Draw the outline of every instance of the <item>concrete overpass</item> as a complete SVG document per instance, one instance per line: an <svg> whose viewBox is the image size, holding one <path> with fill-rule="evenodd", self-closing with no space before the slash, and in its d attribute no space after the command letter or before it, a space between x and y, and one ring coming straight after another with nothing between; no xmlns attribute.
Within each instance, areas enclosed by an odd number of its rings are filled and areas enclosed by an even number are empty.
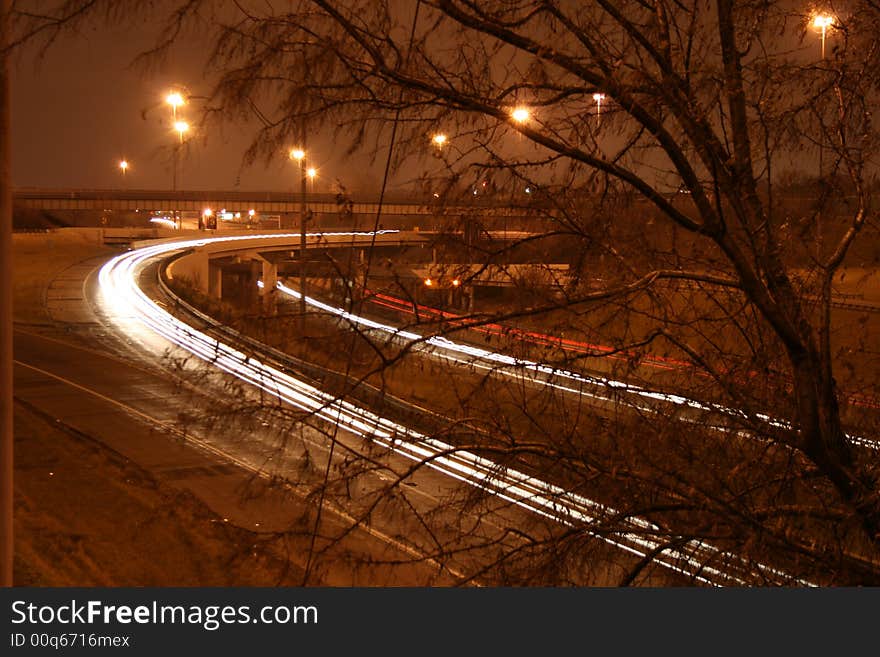
<svg viewBox="0 0 880 657"><path fill-rule="evenodd" d="M357 271L363 267L367 248L372 251L374 262L373 278L393 280L446 295L451 300L454 292L467 298L467 306L473 308L475 288L512 288L528 278L531 285L557 287L568 283L569 267L567 263L517 263L504 266L466 263L438 263L436 246L445 236L434 233L410 231L380 234L372 238L363 234L308 234L303 252L297 234L264 235L250 239L211 242L178 255L165 270L168 281L186 281L204 295L218 300L226 297L228 285L237 291L247 290L245 297L254 302L258 296L266 309L275 309L275 284L280 278L304 275L314 283L315 279L336 280L351 275L351 271L343 272L337 263L348 261ZM351 258L329 257L331 252L352 251ZM257 292L257 280L263 280L264 286Z"/></svg>
<svg viewBox="0 0 880 657"><path fill-rule="evenodd" d="M189 212L199 212L209 207L215 210L226 209L232 212L246 212L251 209L262 214L299 213L302 196L298 193L266 191L227 191L107 189L66 189L18 188L13 191L13 201L18 207L49 210L113 210L144 211L170 209ZM432 197L389 195L384 200L381 211L385 215L424 215L470 213L494 215L538 217L540 213L535 209L527 207L511 207L510 203L492 202L477 198L465 204L447 205ZM355 195L347 202L332 193L310 193L305 196L309 208L316 214L335 214L346 211L353 214L375 215L379 208L378 196Z"/></svg>

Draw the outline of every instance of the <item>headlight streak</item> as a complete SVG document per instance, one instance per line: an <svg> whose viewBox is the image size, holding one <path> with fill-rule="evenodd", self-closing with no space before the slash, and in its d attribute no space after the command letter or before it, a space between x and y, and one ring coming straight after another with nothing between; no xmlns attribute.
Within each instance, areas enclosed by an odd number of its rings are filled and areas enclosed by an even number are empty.
<svg viewBox="0 0 880 657"><path fill-rule="evenodd" d="M322 391L284 372L215 339L171 315L148 297L137 285L138 275L149 262L171 253L212 243L276 237L280 234L209 238L155 244L115 257L100 270L99 283L108 315L125 326L140 323L174 344L276 398L416 462L423 462L434 470L489 492L512 504L570 527L592 524L604 515L620 515L614 509L513 469L500 467L493 461L424 435ZM676 548L666 548L655 556L655 561L671 570L711 585L748 585L748 580L709 564L713 562L733 563L738 570L748 569L749 564L733 554L693 539ZM661 532L660 527L642 518L629 518L621 528L608 535L589 529L585 531L613 546L642 557L661 547L663 542L650 537ZM422 339L417 335L357 317L359 323L390 331L403 339ZM792 577L779 570L762 564L751 564L767 576L791 582ZM370 232L309 234L312 238L337 236L371 236ZM525 368L556 375L560 372L536 363L530 363ZM496 362L523 367L522 361L498 354ZM442 338L433 340L432 345L449 349L456 344ZM488 357L491 353L473 347L462 351ZM331 308L307 297L308 302L318 307ZM587 381L572 372L566 378ZM297 295L294 291L279 284L279 289ZM807 586L815 584L798 579L797 584Z"/></svg>
<svg viewBox="0 0 880 657"><path fill-rule="evenodd" d="M442 357L454 362L516 378L525 376L525 372L532 372L529 381L578 395L606 401L618 401L608 394L585 392L583 384L595 389L616 391L641 398L671 403L675 405L725 415L734 419L749 420L749 415L740 410L716 404L709 404L678 395L650 390L618 380L581 374L465 344L452 341L442 336L425 336L366 318L306 296L307 304L355 324L374 330L389 333L392 337L415 343L421 350L436 354L439 349ZM787 430L792 428L789 422L774 418L765 413L755 413L755 417L770 427ZM856 435L845 433L846 438L853 444L880 451L880 442ZM276 285L280 291L299 300L300 293L278 281ZM727 433L742 434L741 430L714 424L713 429ZM577 388L554 382L554 379L566 379L583 385ZM657 411L649 406L626 401L631 407L651 412ZM465 354L471 358L466 361L452 354ZM548 378L539 378L534 374L542 374Z"/></svg>

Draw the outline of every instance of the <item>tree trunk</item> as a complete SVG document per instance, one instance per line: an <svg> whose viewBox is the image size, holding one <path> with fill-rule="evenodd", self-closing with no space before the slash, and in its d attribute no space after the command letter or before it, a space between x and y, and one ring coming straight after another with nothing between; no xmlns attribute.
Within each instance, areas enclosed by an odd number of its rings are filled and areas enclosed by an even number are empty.
<svg viewBox="0 0 880 657"><path fill-rule="evenodd" d="M794 375L794 388L797 406L797 426L800 430L803 450L808 457L832 483L841 495L842 499L856 511L869 538L876 547L880 548L880 508L876 491L876 482L860 478L854 468L852 448L845 436L841 423L835 388L832 380L827 380L823 374L831 369L822 367L819 356L811 349L806 355L789 353Z"/></svg>

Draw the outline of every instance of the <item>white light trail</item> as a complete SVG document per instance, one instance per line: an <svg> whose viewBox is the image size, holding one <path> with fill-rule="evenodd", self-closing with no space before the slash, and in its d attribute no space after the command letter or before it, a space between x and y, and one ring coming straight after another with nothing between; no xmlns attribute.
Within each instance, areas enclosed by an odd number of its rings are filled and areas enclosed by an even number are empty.
<svg viewBox="0 0 880 657"><path fill-rule="evenodd" d="M747 414L740 410L720 405L702 402L680 395L650 390L619 380L582 374L511 356L462 343L457 343L439 335L425 336L363 317L306 296L306 303L325 312L335 315L353 324L369 329L387 333L423 350L435 354L440 354L449 361L489 371L510 377L527 378L530 382L554 388L565 392L607 401L618 401L608 390L644 399L659 401L703 411L716 413L740 420L749 419ZM791 425L787 421L774 418L764 413L756 413L754 417L774 428L791 429ZM880 442L860 436L845 434L852 443L880 451ZM281 292L297 299L301 296L299 292L278 281L276 285ZM628 402L632 407L651 412L657 411L642 404ZM739 433L737 429L715 425L713 428L728 433ZM584 391L584 385L599 391L592 393ZM460 359L459 354L466 355L469 359ZM572 382L583 384L574 388ZM558 383L566 380L571 383Z"/></svg>
<svg viewBox="0 0 880 657"><path fill-rule="evenodd" d="M172 220L164 217L154 217L150 219L151 223L161 224L167 228L176 229L177 227L176 223Z"/></svg>
<svg viewBox="0 0 880 657"><path fill-rule="evenodd" d="M503 468L492 461L425 435L322 391L287 373L216 339L174 317L146 295L137 284L140 272L152 261L189 248L204 246L210 243L241 241L283 236L275 234L209 238L155 244L114 257L100 270L99 281L103 300L109 316L130 330L133 324L142 325L183 349L294 407L308 412L357 436L372 440L398 454L498 496L510 503L568 526L586 525L585 531L618 548L643 557L664 545L663 532L659 526L639 517L619 523L619 529L609 535L591 531L589 526L605 515L618 516L617 510L511 468ZM738 557L701 541L689 540L678 548L665 548L653 557L655 561L669 569L708 584L748 585L747 574L735 575L720 568L733 564L741 572L749 566ZM764 574L788 582L793 578L778 570L758 563L756 568ZM344 235L370 237L369 233L309 234L312 239ZM385 327L403 338L420 339L418 335ZM515 364L517 359L495 353L500 362ZM378 327L384 325L357 317L359 322ZM438 338L436 344L448 347L448 341ZM794 580L799 585L813 585L803 580ZM487 357L491 352L475 351ZM287 235L299 238L299 232ZM545 368L550 374L557 371Z"/></svg>

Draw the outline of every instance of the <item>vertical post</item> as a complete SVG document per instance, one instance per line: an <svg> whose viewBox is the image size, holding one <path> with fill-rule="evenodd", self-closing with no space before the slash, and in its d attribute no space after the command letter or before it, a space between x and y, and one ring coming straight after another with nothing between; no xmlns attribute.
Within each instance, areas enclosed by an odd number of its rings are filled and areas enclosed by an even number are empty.
<svg viewBox="0 0 880 657"><path fill-rule="evenodd" d="M174 146L173 163L172 190L173 202L173 214L175 223L178 229L182 228L182 223L178 215L177 188L177 173L180 142ZM180 139L182 139L182 135L181 133Z"/></svg>
<svg viewBox="0 0 880 657"><path fill-rule="evenodd" d="M822 234L822 205L824 202L824 184L823 175L824 132L820 123L819 160L819 178L817 187L819 192L819 203L817 209L817 223L816 246L816 253L817 265L821 264L823 239Z"/></svg>
<svg viewBox="0 0 880 657"><path fill-rule="evenodd" d="M817 265L821 264L822 252L822 204L824 200L823 160L824 150L824 131L820 120L819 127L820 131L819 142L819 178L818 182L819 198L819 204L817 208L816 258ZM827 21L823 18L821 26L821 59L825 60L825 46Z"/></svg>
<svg viewBox="0 0 880 657"><path fill-rule="evenodd" d="M10 87L7 47L9 42L9 17L11 9L11 0L0 0L0 585L10 588L13 584L13 558L14 552L13 529L13 363L12 248L11 148Z"/></svg>
<svg viewBox="0 0 880 657"><path fill-rule="evenodd" d="M300 321L302 329L305 330L306 302L306 234L307 212L306 187L307 182L306 165L306 132L304 124L302 130L302 145L303 157L299 159L300 175L300 223L301 227L300 248L300 313Z"/></svg>
<svg viewBox="0 0 880 657"><path fill-rule="evenodd" d="M597 104L597 126L601 125L601 113L602 101L605 96L601 93L594 93L593 98Z"/></svg>

